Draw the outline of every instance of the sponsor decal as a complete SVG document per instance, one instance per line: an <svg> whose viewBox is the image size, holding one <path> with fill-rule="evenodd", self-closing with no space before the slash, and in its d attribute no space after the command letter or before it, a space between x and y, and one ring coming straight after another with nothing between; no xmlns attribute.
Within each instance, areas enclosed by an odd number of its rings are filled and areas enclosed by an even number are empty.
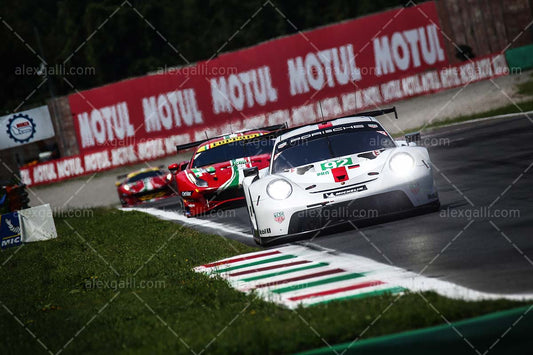
<svg viewBox="0 0 533 355"><path fill-rule="evenodd" d="M329 172L331 171L328 170L324 171L316 173L317 176L329 175L331 173Z"/></svg>
<svg viewBox="0 0 533 355"><path fill-rule="evenodd" d="M283 211L279 211L281 212L274 212L273 217L274 215L274 220L279 223L281 223L285 220L285 216Z"/></svg>
<svg viewBox="0 0 533 355"><path fill-rule="evenodd" d="M195 168L191 169L191 172L197 177L201 177L206 171L205 169L201 168Z"/></svg>
<svg viewBox="0 0 533 355"><path fill-rule="evenodd" d="M165 196L165 192L163 191L155 193L139 197L139 200L144 201L151 200L157 198L163 197Z"/></svg>
<svg viewBox="0 0 533 355"><path fill-rule="evenodd" d="M336 182L342 182L342 185L344 185L344 181L348 180L349 179L346 167L342 166L341 167L335 168L331 170L334 178L335 183Z"/></svg>
<svg viewBox="0 0 533 355"><path fill-rule="evenodd" d="M382 152L379 150L375 150L371 153L376 157Z"/></svg>
<svg viewBox="0 0 533 355"><path fill-rule="evenodd" d="M308 132L298 136L290 138L287 141L292 145L298 144L300 141L309 139L317 136L328 135L334 133L343 132L353 130L358 130L365 127L363 124L360 123L356 124L349 124L334 126L330 128ZM281 142L276 148L276 150L284 149L285 145L281 146Z"/></svg>
<svg viewBox="0 0 533 355"><path fill-rule="evenodd" d="M267 229L260 229L259 232L260 235L271 234L271 229L269 228L265 228Z"/></svg>
<svg viewBox="0 0 533 355"><path fill-rule="evenodd" d="M361 186L356 187L343 190L325 193L323 194L323 198L326 199L333 197L340 196L347 194L364 191L367 190L366 184Z"/></svg>
<svg viewBox="0 0 533 355"><path fill-rule="evenodd" d="M378 131L376 132L385 136L389 136L388 135L385 131Z"/></svg>
<svg viewBox="0 0 533 355"><path fill-rule="evenodd" d="M252 134L244 135L226 136L221 140L207 144L198 148L197 152L202 152L208 149L211 149L219 146L238 141L251 139L260 136L264 134L262 133L254 133Z"/></svg>
<svg viewBox="0 0 533 355"><path fill-rule="evenodd" d="M347 158L338 159L336 160L323 163L320 164L321 170L328 170L332 169L349 165L353 165L353 162L351 156Z"/></svg>
<svg viewBox="0 0 533 355"><path fill-rule="evenodd" d="M8 135L11 139L17 143L28 143L34 135L36 131L36 125L33 120L28 115L22 114L15 114L9 121L7 125L7 131Z"/></svg>
<svg viewBox="0 0 533 355"><path fill-rule="evenodd" d="M413 183L409 185L410 190L413 194L417 195L418 194L420 190L420 186L418 182L414 183Z"/></svg>
<svg viewBox="0 0 533 355"><path fill-rule="evenodd" d="M182 191L181 193L182 197L190 197L192 195L193 191Z"/></svg>
<svg viewBox="0 0 533 355"><path fill-rule="evenodd" d="M378 128L378 125L376 124L368 124L368 127L373 128Z"/></svg>
<svg viewBox="0 0 533 355"><path fill-rule="evenodd" d="M243 169L248 168L246 167L251 167L250 162L250 158L239 158L241 159L232 160L230 161L232 172L231 176L224 184L220 186L218 190L221 191L230 188L238 188L242 186L242 181L244 178L244 174L241 173Z"/></svg>
<svg viewBox="0 0 533 355"><path fill-rule="evenodd" d="M6 214L0 216L0 236L1 250L9 247L17 246L22 244L22 239L19 216L17 212L14 212Z"/></svg>
<svg viewBox="0 0 533 355"><path fill-rule="evenodd" d="M11 148L53 137L55 135L49 110L47 106L44 105L39 107L28 110L10 114L4 116L0 115L0 150Z"/></svg>
<svg viewBox="0 0 533 355"><path fill-rule="evenodd" d="M288 122L291 126L320 119L319 101L325 114L346 115L372 108L372 104L384 105L394 101L436 92L476 81L508 74L508 68L504 54L490 55L459 64L451 65L445 53L435 1L429 1L417 6L392 10L309 31L305 34L311 42L321 41L320 51L311 50L302 37L296 34L227 54L208 62L202 62L186 67L131 79L72 94L68 98L76 132L80 163L63 175L58 174L57 162L21 168L21 178L30 185L43 184L116 167L175 154L176 145L201 139L207 127L212 134L233 130L240 131L262 122ZM306 137L363 128L359 123L348 128L334 126L306 133ZM18 145L6 134L8 116L0 132L0 149ZM29 114L37 125L37 131L30 142L37 139L44 126L43 120L35 115ZM211 68L222 67L236 69L226 74L210 72ZM357 33L359 40L369 45L358 49L352 33ZM309 102L309 94L318 90L321 94ZM182 89L173 91L176 82L184 82ZM277 152L288 147L286 142L278 144ZM384 130L378 122L367 122L378 127L369 129ZM51 121L46 113L50 128L48 137L53 136ZM361 73L362 68L376 68L368 73ZM206 142L199 149L208 149L212 146ZM394 18L394 26L382 27ZM222 138L217 144L230 139L232 135ZM353 90L353 82L358 82L358 90ZM242 116L249 117L249 120L234 119ZM202 73L190 76L191 72ZM205 77L210 78L206 86Z"/></svg>

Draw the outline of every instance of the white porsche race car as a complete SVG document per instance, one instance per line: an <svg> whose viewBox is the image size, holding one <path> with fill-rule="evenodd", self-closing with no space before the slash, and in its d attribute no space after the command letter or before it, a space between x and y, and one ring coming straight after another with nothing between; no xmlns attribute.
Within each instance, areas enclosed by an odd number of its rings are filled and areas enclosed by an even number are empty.
<svg viewBox="0 0 533 355"><path fill-rule="evenodd" d="M396 112L394 108L348 117L344 117L299 127L282 133L275 141L269 168L260 171L256 168L245 169L243 184L249 216L255 241L262 245L284 240L288 237L303 235L354 220L371 219L422 208L436 211L440 205L432 174L432 167L426 147L417 147L415 142L395 141L373 116Z"/></svg>

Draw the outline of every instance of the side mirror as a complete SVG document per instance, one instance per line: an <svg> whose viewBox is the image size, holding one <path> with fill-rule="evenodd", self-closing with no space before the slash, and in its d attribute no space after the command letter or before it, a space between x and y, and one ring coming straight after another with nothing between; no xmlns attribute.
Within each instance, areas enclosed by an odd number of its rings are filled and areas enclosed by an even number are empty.
<svg viewBox="0 0 533 355"><path fill-rule="evenodd" d="M168 166L168 170L173 174L175 174L178 170L178 164L174 163Z"/></svg>
<svg viewBox="0 0 533 355"><path fill-rule="evenodd" d="M415 133L410 133L405 135L405 140L408 146L416 146L418 141L419 143L421 139L421 137L420 132L413 132Z"/></svg>
<svg viewBox="0 0 533 355"><path fill-rule="evenodd" d="M243 174L245 178L248 177L257 177L258 175L258 171L259 171L257 166L254 167L243 169Z"/></svg>
<svg viewBox="0 0 533 355"><path fill-rule="evenodd" d="M183 171L188 168L189 163L188 161L184 161L179 163L179 171Z"/></svg>

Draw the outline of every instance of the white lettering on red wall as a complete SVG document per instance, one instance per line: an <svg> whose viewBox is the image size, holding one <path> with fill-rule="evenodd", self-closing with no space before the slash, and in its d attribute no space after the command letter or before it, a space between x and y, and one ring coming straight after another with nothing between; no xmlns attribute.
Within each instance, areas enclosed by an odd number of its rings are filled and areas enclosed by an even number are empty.
<svg viewBox="0 0 533 355"><path fill-rule="evenodd" d="M277 101L278 96L277 91L273 86L269 67L265 66L260 68L254 69L236 74L232 74L227 77L212 78L210 82L213 107L213 113L218 114L222 112L226 112L230 113L234 110L241 111L244 107L251 108L257 104L260 106L264 106L268 103Z"/></svg>
<svg viewBox="0 0 533 355"><path fill-rule="evenodd" d="M78 122L81 139L80 144L82 148L94 147L96 144L103 145L116 139L121 140L128 137L133 137L135 134L134 128L130 121L127 102L121 102L114 105L98 109L94 109L90 112L84 112L77 115Z"/></svg>
<svg viewBox="0 0 533 355"><path fill-rule="evenodd" d="M41 184L66 178L158 158L175 153L175 145L242 130L287 122L291 126L308 123L320 118L330 118L376 108L394 101L456 87L470 82L507 74L508 70L504 55L493 55L450 66L445 53L435 2L428 1L416 6L388 11L265 42L259 45L233 52L221 54L214 59L164 73L130 79L68 96L80 151L79 159L45 166L40 165L21 169L21 177L32 184Z"/></svg>
<svg viewBox="0 0 533 355"><path fill-rule="evenodd" d="M163 130L169 131L176 127L181 127L182 123L189 127L195 124L199 124L203 123L202 113L198 108L194 89L187 89L168 92L163 94L142 99L142 104L144 116L145 129L146 133L159 132Z"/></svg>
<svg viewBox="0 0 533 355"><path fill-rule="evenodd" d="M318 90L322 89L324 85L331 87L338 85L344 85L348 83L361 80L361 75L360 70L356 65L353 45L349 44L344 46L332 48L314 53L310 52L304 57L300 56L293 58L287 59L290 87L290 94L293 96L299 94L306 93L312 90Z"/></svg>
<svg viewBox="0 0 533 355"><path fill-rule="evenodd" d="M445 61L444 51L440 42L436 25L432 24L427 26L394 33L390 36L386 35L373 39L376 76L381 76L387 74L394 73L398 70L405 71L411 68L418 68L424 63L428 65L432 65L436 63Z"/></svg>

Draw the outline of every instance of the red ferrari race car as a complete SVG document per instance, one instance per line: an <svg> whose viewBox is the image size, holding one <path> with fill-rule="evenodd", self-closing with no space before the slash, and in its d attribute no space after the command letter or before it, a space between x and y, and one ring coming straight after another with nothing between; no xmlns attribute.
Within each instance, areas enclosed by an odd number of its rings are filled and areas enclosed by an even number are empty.
<svg viewBox="0 0 533 355"><path fill-rule="evenodd" d="M241 185L243 178L242 170L247 168L256 167L260 170L269 166L270 156L273 145L273 139L268 139L268 135L278 130L284 129L287 125L276 125L255 130L247 131L177 146L178 152L195 147L197 147L190 161L185 161L178 164L172 164L168 168L175 175L178 192L182 198L185 215L189 217L200 215L220 207L232 207L244 202L244 196Z"/></svg>
<svg viewBox="0 0 533 355"><path fill-rule="evenodd" d="M155 167L153 168L147 168L136 171L129 174L118 176L116 184L119 198L123 207L135 206L142 203L154 201L176 195L174 186L173 188L172 174L164 171L161 168Z"/></svg>

